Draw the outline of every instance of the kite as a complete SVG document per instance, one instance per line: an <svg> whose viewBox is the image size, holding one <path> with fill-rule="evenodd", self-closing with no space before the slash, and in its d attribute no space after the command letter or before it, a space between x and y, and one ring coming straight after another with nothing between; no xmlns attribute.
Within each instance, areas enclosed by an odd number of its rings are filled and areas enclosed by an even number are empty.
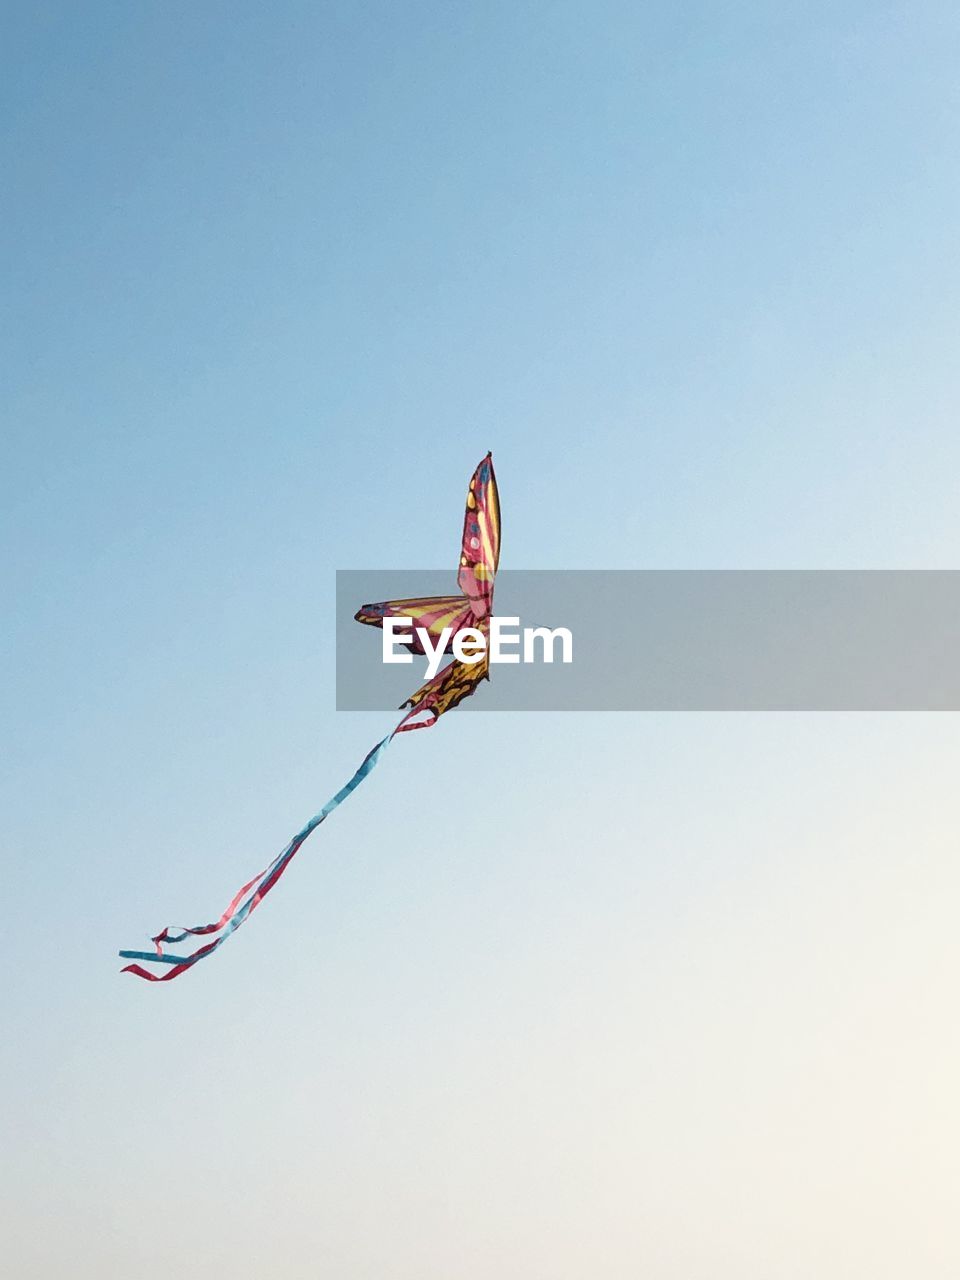
<svg viewBox="0 0 960 1280"><path fill-rule="evenodd" d="M447 637L441 653L450 654L452 637L470 627L484 639L482 656L468 663L456 657L401 704L410 709L393 730L370 750L350 780L314 815L264 870L242 886L217 921L192 927L168 926L152 938L155 951L120 950L120 958L169 967L162 973L150 972L140 963L127 964L121 971L152 982L165 982L177 977L215 952L250 915L272 889L309 836L348 797L373 770L396 735L412 730L431 727L441 716L475 692L480 682L489 678L489 632L495 577L499 563L500 517L498 490L489 451L473 473L468 489L457 580L460 595L395 600L361 606L354 618L359 622L382 628L386 617L404 617L412 620L411 635L396 638L414 653L426 653L418 629L429 635L434 648ZM207 937L213 938L187 954L169 953L164 946Z"/></svg>

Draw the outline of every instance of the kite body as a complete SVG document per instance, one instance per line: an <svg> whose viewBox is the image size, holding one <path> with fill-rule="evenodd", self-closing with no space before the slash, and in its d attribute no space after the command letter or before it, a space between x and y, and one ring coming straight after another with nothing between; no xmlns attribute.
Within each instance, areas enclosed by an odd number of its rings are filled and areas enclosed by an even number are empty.
<svg viewBox="0 0 960 1280"><path fill-rule="evenodd" d="M282 875L309 835L365 780L397 733L433 726L442 714L469 697L489 674L488 644L481 660L471 664L454 659L403 702L410 710L390 733L373 747L349 781L312 818L268 866L240 889L217 921L193 927L169 926L153 937L154 951L120 950L121 958L166 966L166 972L154 973L139 963L128 964L123 970L151 982L170 981L218 949L249 916ZM384 617L408 617L414 624L407 646L414 654L425 652L416 630L421 627L436 641L448 626L452 634L473 627L488 641L495 575L499 564L500 516L498 493L491 456L488 452L475 471L468 487L457 582L461 594L455 596L403 599L362 606L355 616L358 621L382 628ZM187 955L166 953L164 945L207 935L212 939ZM451 653L449 640L444 654Z"/></svg>
<svg viewBox="0 0 960 1280"><path fill-rule="evenodd" d="M468 488L457 582L462 594L457 596L400 599L362 606L355 616L357 621L382 628L384 617L406 617L412 619L413 635L407 646L412 652L421 654L425 652L416 630L423 629L434 640L439 639L446 627L453 633L468 628L478 630L488 642L494 582L499 561L500 517L498 493L491 458L489 453L475 471ZM398 726L397 731L428 726L475 691L480 681L489 678L488 644L482 660L471 664L454 660L407 699L403 706L413 708ZM450 653L449 643L443 652Z"/></svg>

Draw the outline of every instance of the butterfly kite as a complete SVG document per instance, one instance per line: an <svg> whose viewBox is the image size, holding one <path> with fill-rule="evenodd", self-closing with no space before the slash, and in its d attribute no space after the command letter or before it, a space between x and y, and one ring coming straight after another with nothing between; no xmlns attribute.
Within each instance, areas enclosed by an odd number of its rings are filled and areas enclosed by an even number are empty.
<svg viewBox="0 0 960 1280"><path fill-rule="evenodd" d="M450 628L442 653L448 654L455 632L470 628L480 632L484 640L483 657L469 664L455 658L401 705L411 708L395 728L371 749L351 779L302 828L265 870L243 885L217 921L196 927L168 926L152 939L155 951L120 950L121 958L167 967L161 974L146 970L141 963L131 963L122 970L152 982L172 980L214 952L247 919L280 878L309 835L367 778L396 734L433 725L441 715L471 695L489 672L488 643L494 584L499 559L500 519L498 492L490 453L486 454L471 478L467 495L457 583L461 594L441 597L403 599L365 605L355 615L357 621L382 628L384 617L411 618L411 635L396 636L412 653L426 653L418 632L422 629L436 646L443 640L444 628ZM189 938L212 938L187 954L172 954L165 950L165 944L179 944Z"/></svg>

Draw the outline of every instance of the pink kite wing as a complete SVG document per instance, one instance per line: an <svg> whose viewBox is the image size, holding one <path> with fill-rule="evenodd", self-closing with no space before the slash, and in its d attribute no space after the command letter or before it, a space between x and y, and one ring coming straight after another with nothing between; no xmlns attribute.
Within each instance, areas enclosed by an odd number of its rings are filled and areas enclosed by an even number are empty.
<svg viewBox="0 0 960 1280"><path fill-rule="evenodd" d="M431 726L447 711L452 709L475 692L480 682L489 678L489 656L485 651L482 659L474 663L465 663L455 659L422 686L401 705L413 708L397 727L397 732Z"/></svg>
<svg viewBox="0 0 960 1280"><path fill-rule="evenodd" d="M454 633L459 630L474 625L475 620L470 604L462 595L444 597L410 598L363 605L355 615L355 621L382 628L384 617L406 617L412 619L413 633L409 642L401 641L413 653L423 655L425 651L422 642L416 632L417 627L424 629L435 643L445 627L450 627Z"/></svg>
<svg viewBox="0 0 960 1280"><path fill-rule="evenodd" d="M489 452L479 465L470 481L467 495L458 578L458 585L469 601L477 619L486 618L491 613L494 583L499 561L500 539L500 513L498 492L491 456Z"/></svg>

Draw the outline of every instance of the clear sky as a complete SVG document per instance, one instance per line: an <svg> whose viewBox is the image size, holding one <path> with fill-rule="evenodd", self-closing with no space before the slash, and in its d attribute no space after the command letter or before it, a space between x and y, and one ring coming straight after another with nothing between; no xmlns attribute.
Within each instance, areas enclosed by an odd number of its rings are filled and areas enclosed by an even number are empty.
<svg viewBox="0 0 960 1280"><path fill-rule="evenodd" d="M584 1280L954 1279L960 1271L956 1005L960 724L953 716L455 715L393 748L375 777L307 846L269 902L215 959L165 988L118 977L117 947L139 945L164 922L208 919L342 782L391 719L333 711L333 593L336 568L454 567L466 477L492 448L503 501L505 567L958 567L959 20L953 3L572 4L54 3L7 6L0 26L2 167L0 832L4 866L0 1212L4 1271L20 1280L146 1280L215 1268L240 1280Z"/></svg>

